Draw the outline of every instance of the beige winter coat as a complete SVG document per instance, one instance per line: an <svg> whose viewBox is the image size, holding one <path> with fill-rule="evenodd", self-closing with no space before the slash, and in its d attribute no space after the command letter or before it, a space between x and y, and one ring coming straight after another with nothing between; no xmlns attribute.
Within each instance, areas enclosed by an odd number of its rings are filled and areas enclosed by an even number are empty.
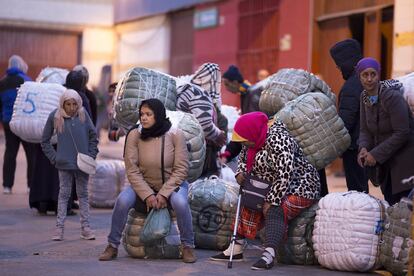
<svg viewBox="0 0 414 276"><path fill-rule="evenodd" d="M125 143L125 154L124 158L127 176L132 187L137 194L143 201L152 194L159 193L168 199L171 194L187 177L189 165L189 160L188 153L183 132L179 129L171 128L165 135L164 158L164 173L166 182L162 184L161 167L161 151L162 137L150 138L146 141L140 140L140 133L138 129L134 129L129 133Z"/></svg>

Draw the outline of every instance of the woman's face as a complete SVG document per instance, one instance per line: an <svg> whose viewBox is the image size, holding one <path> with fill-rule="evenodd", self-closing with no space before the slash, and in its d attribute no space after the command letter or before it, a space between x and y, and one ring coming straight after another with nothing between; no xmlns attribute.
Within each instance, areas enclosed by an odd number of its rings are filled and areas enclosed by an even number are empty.
<svg viewBox="0 0 414 276"><path fill-rule="evenodd" d="M151 128L156 122L154 113L148 106L144 104L141 108L140 113L140 121L143 128Z"/></svg>
<svg viewBox="0 0 414 276"><path fill-rule="evenodd" d="M371 68L367 68L360 73L360 80L362 85L365 90L370 91L376 91L377 87L378 87L379 79L378 73L375 69Z"/></svg>
<svg viewBox="0 0 414 276"><path fill-rule="evenodd" d="M64 100L63 108L66 114L71 117L75 116L78 109L78 105L75 99L70 99L65 101Z"/></svg>

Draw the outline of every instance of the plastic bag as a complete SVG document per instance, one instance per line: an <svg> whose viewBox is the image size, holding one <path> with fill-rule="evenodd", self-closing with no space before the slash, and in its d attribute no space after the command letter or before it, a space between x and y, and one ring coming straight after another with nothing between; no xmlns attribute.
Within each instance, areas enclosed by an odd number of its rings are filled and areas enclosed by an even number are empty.
<svg viewBox="0 0 414 276"><path fill-rule="evenodd" d="M171 223L171 218L169 212L167 208L163 208L158 210L154 209L151 210L145 221L145 223L142 229L140 237L141 242L145 244L150 244L159 240L165 237L169 234Z"/></svg>

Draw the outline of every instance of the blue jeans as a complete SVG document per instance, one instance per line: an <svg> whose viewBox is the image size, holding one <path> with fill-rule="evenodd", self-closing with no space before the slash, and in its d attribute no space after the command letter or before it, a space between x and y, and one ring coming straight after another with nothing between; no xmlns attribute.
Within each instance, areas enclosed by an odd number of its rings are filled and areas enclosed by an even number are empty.
<svg viewBox="0 0 414 276"><path fill-rule="evenodd" d="M181 184L178 192L173 192L169 198L169 201L177 216L177 222L180 233L181 242L184 246L188 246L194 248L194 236L191 213L188 201L188 184L186 181ZM136 200L140 200L131 186L129 186L119 194L114 207L112 215L111 230L108 236L108 241L112 246L117 247L119 246L122 233L126 224L129 210L135 206Z"/></svg>

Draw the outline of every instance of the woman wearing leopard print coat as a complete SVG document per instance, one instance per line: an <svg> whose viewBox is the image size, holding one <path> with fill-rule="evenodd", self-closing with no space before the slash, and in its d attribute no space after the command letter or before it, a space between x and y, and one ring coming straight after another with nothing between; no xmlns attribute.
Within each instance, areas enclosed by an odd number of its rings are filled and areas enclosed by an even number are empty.
<svg viewBox="0 0 414 276"><path fill-rule="evenodd" d="M243 143L243 148L239 158L239 165L236 175L236 179L239 184L243 183L245 175L250 174L273 184L267 195L263 209L263 213L242 207L233 258L234 262L243 259L244 238L254 239L261 226L265 225L265 249L262 256L251 268L255 270L270 269L273 265L277 247L281 245L288 226L288 221L294 218L304 209L312 205L320 195L320 180L316 170L305 157L301 148L287 130L282 122L276 121L268 128L268 118L263 112L253 112L242 115L235 124L232 140ZM214 260L228 260L230 255L230 247L223 252L210 258Z"/></svg>

